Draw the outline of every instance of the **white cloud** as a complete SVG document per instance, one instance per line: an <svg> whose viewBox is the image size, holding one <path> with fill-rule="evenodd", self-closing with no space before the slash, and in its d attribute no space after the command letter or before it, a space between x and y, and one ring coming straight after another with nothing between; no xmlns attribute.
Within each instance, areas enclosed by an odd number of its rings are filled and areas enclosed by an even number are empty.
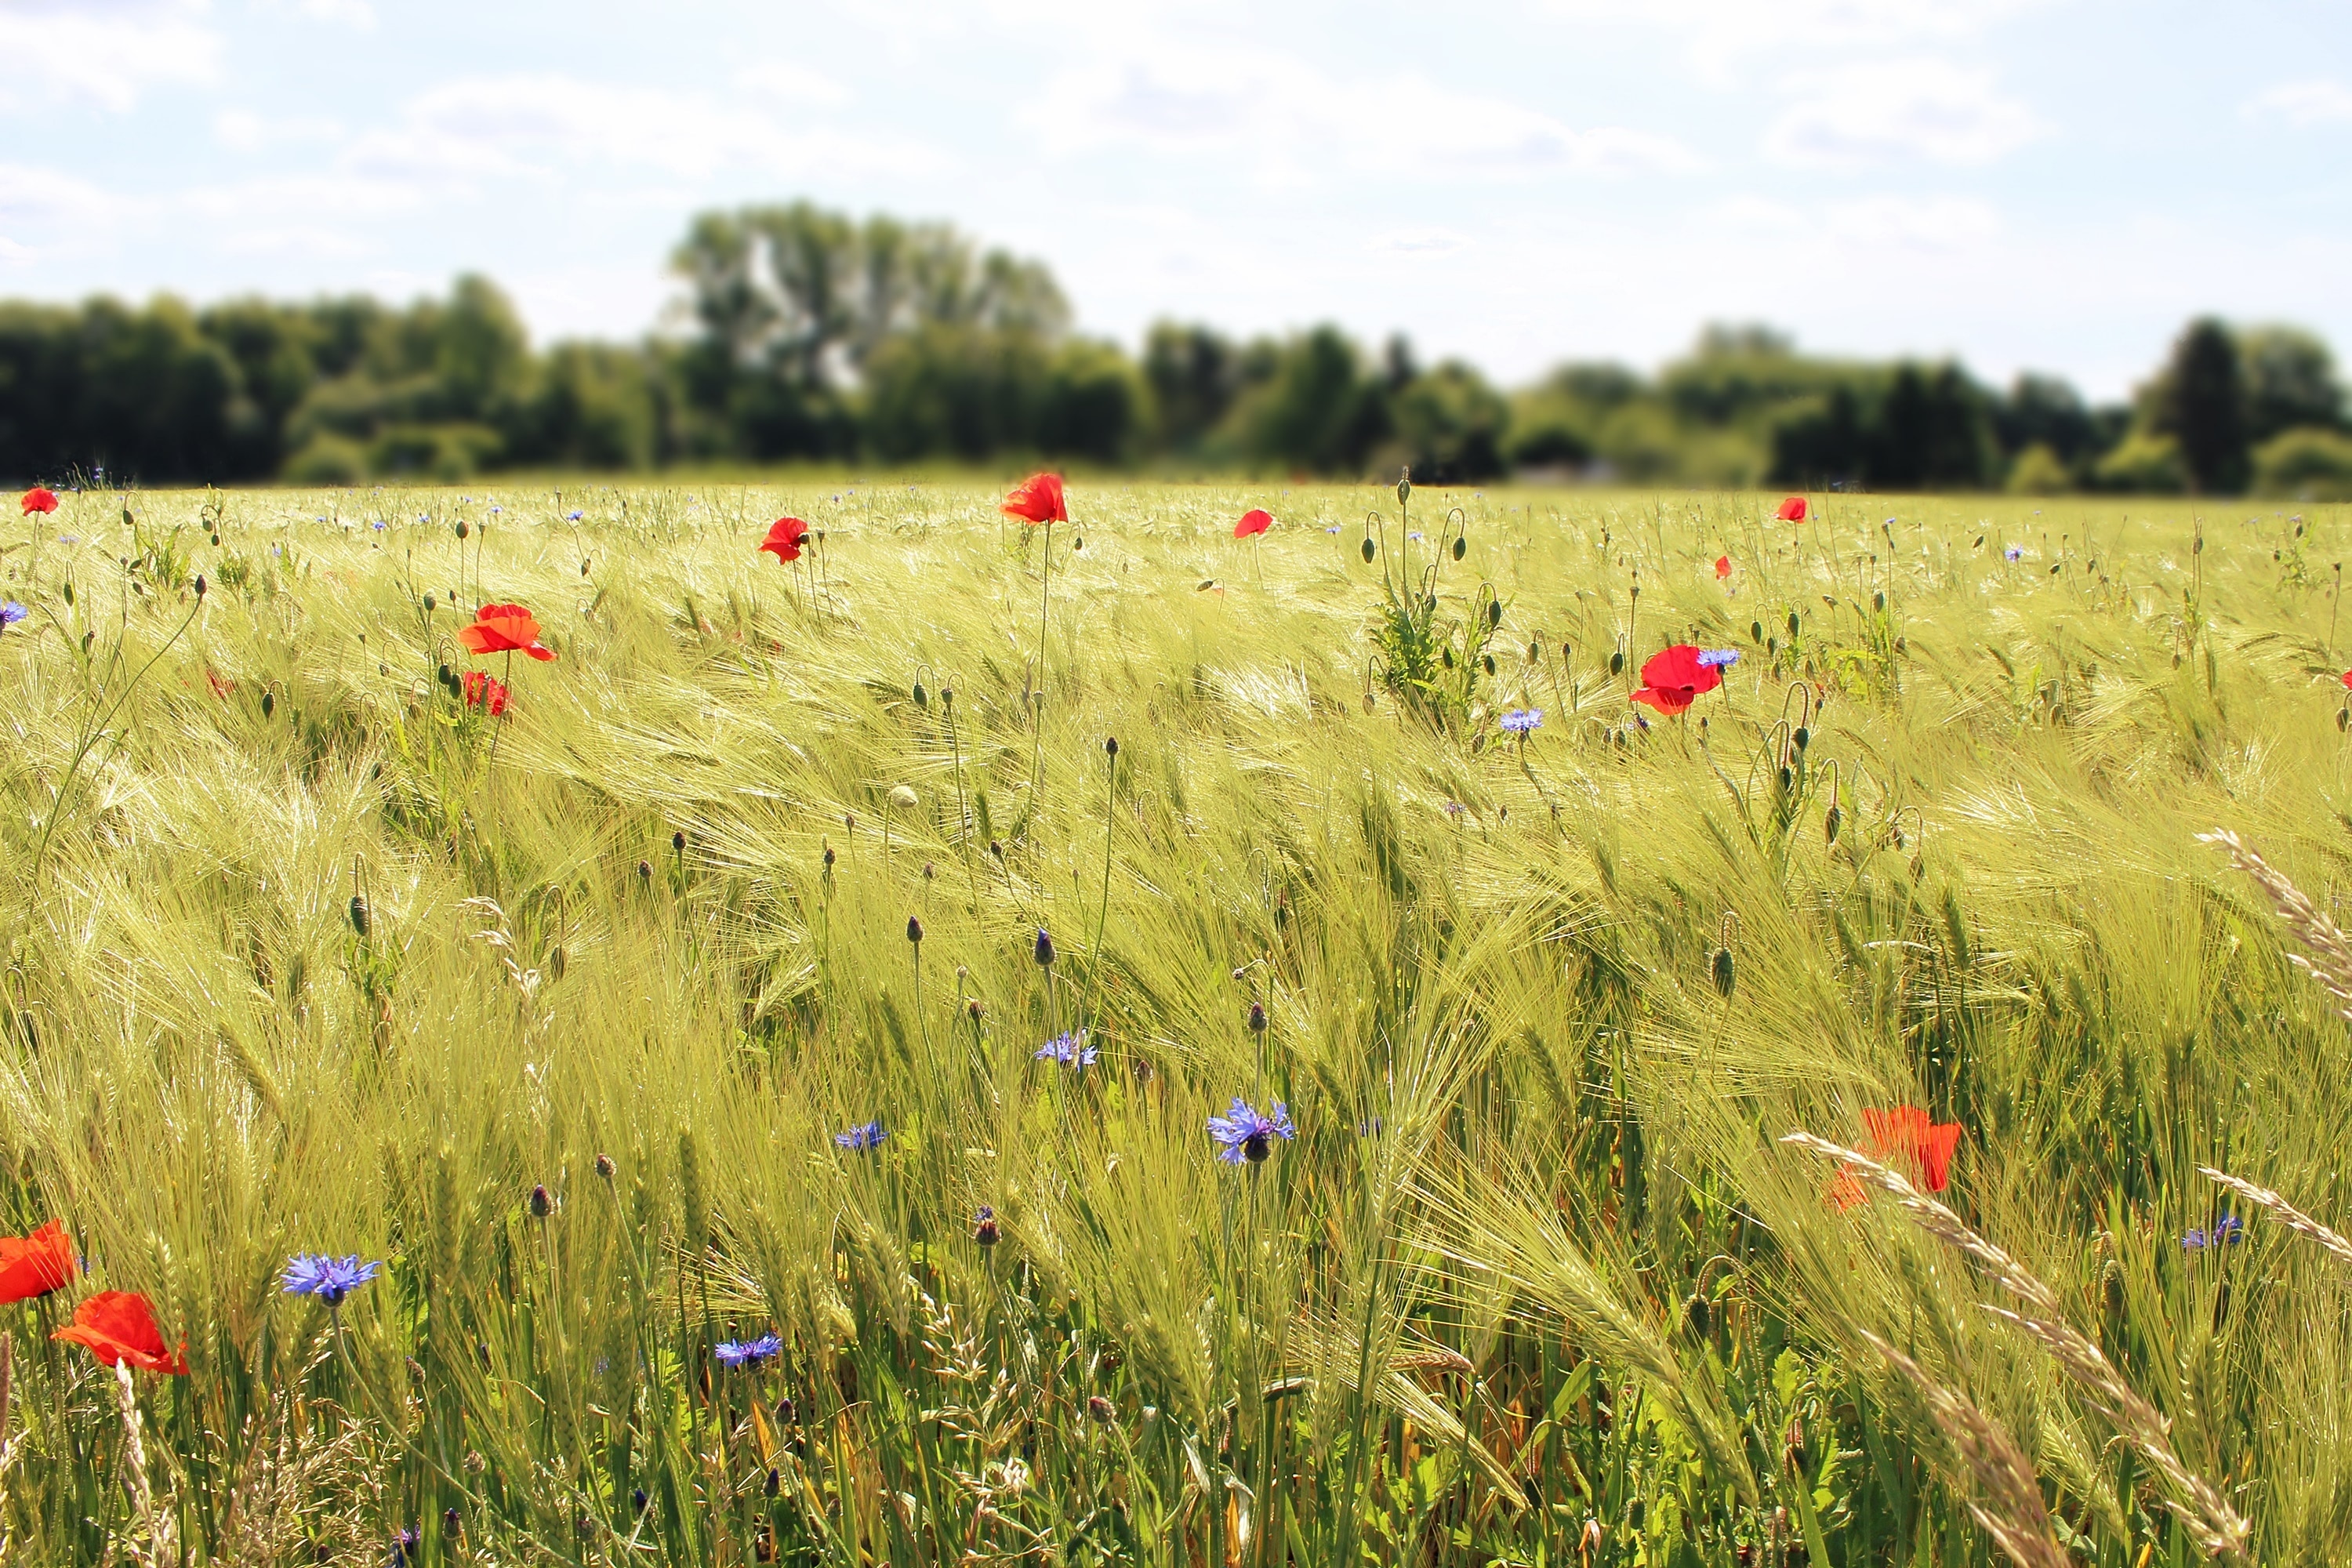
<svg viewBox="0 0 2352 1568"><path fill-rule="evenodd" d="M0 109L83 101L117 113L131 110L147 88L163 82L209 82L216 73L221 46L217 33L205 23L206 7L198 0L10 0L0 7Z"/></svg>
<svg viewBox="0 0 2352 1568"><path fill-rule="evenodd" d="M371 0L253 0L253 9L265 15L294 15L310 19L339 23L361 31L373 31L376 23L376 15Z"/></svg>
<svg viewBox="0 0 2352 1568"><path fill-rule="evenodd" d="M1797 99L1770 125L1765 138L1766 152L1778 162L1804 166L1851 168L1915 159L1951 165L1982 164L1995 160L2042 135L2046 128L2026 105L2000 95L1990 73L1933 58L1855 63L1792 79L1784 90Z"/></svg>
<svg viewBox="0 0 2352 1568"><path fill-rule="evenodd" d="M107 216L115 207L114 199L98 186L58 170L15 164L0 164L0 225L9 229L83 222Z"/></svg>
<svg viewBox="0 0 2352 1568"><path fill-rule="evenodd" d="M1462 250L1474 244L1468 237L1450 230L1436 228L1411 228L1391 231L1377 237L1366 247L1371 251L1402 254L1433 255Z"/></svg>
<svg viewBox="0 0 2352 1568"><path fill-rule="evenodd" d="M1260 184L1299 184L1334 166L1373 174L1494 179L1565 173L1612 174L1687 171L1699 165L1697 157L1672 137L1618 126L1579 129L1509 100L1457 92L1410 75L1342 81L1298 60L1265 54L1198 54L1168 46L1061 72L1023 116L1056 152L1072 154L1119 142L1183 153L1217 146L1255 159Z"/></svg>
<svg viewBox="0 0 2352 1568"><path fill-rule="evenodd" d="M793 62L772 59L747 66L735 73L735 82L746 91L758 96L783 100L783 108L812 104L834 108L849 102L855 95L847 84L835 77Z"/></svg>
<svg viewBox="0 0 2352 1568"><path fill-rule="evenodd" d="M2317 79L2281 84L2263 92L2243 107L2249 118L2280 118L2301 126L2352 121L2352 89L2333 79Z"/></svg>
<svg viewBox="0 0 2352 1568"><path fill-rule="evenodd" d="M1759 0L1546 0L1545 10L1578 20L1630 23L1663 28L1684 39L1695 62L1711 75L1722 75L1750 57L1783 51L1812 53L1826 49L1887 47L1969 38L2017 14L2048 4L2050 0L1773 0L1769 5Z"/></svg>
<svg viewBox="0 0 2352 1568"><path fill-rule="evenodd" d="M246 109L226 109L215 115L214 137L222 146L239 153L257 153L280 145L329 145L341 139L341 127L334 120L320 118L268 119Z"/></svg>
<svg viewBox="0 0 2352 1568"><path fill-rule="evenodd" d="M1950 253L1968 249L1998 237L2003 228L1998 212L1985 202L1967 197L1884 195L1831 205L1824 219L1828 232L1838 239L1866 248L1892 247L1922 252Z"/></svg>

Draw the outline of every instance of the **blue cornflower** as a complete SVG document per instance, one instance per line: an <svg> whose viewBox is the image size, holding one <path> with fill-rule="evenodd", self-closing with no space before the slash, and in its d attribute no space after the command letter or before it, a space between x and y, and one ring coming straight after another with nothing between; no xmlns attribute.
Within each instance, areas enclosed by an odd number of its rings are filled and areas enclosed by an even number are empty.
<svg viewBox="0 0 2352 1568"><path fill-rule="evenodd" d="M577 521L583 520L584 513L580 510L574 510L567 514L567 521Z"/></svg>
<svg viewBox="0 0 2352 1568"><path fill-rule="evenodd" d="M307 1294L320 1298L334 1307L350 1292L374 1278L382 1265L378 1261L362 1263L356 1254L339 1259L327 1255L296 1254L290 1258L281 1276L284 1293Z"/></svg>
<svg viewBox="0 0 2352 1568"><path fill-rule="evenodd" d="M1727 668L1738 662L1741 655L1738 649L1715 649L1711 650L1702 650L1697 654L1696 662L1699 666L1706 668Z"/></svg>
<svg viewBox="0 0 2352 1568"><path fill-rule="evenodd" d="M13 600L0 602L0 628L17 624L27 617L29 611L23 604Z"/></svg>
<svg viewBox="0 0 2352 1568"><path fill-rule="evenodd" d="M2003 552L2004 559L2009 562L2015 563L2021 559L2022 552L2021 547L2011 544L2005 547Z"/></svg>
<svg viewBox="0 0 2352 1568"><path fill-rule="evenodd" d="M836 1145L848 1150L863 1152L877 1147L887 1135L882 1122L877 1120L836 1133L834 1140Z"/></svg>
<svg viewBox="0 0 2352 1568"><path fill-rule="evenodd" d="M1340 532L1339 526L1334 525L1326 528L1325 531L1328 534L1337 534Z"/></svg>
<svg viewBox="0 0 2352 1568"><path fill-rule="evenodd" d="M1508 732L1524 736L1539 727L1543 717L1543 710L1539 709L1514 709L1503 714L1499 721L1502 729Z"/></svg>
<svg viewBox="0 0 2352 1568"><path fill-rule="evenodd" d="M79 534L67 533L58 535L58 542L68 545L75 545L82 542Z"/></svg>
<svg viewBox="0 0 2352 1568"><path fill-rule="evenodd" d="M2184 1250L2193 1252L2243 1242L2246 1226L2243 1220L2237 1215L2225 1215L2217 1220L2210 1232L2193 1227L2183 1236Z"/></svg>
<svg viewBox="0 0 2352 1568"><path fill-rule="evenodd" d="M1082 1029L1057 1036L1048 1040L1035 1052L1033 1059L1043 1060L1051 1059L1075 1069L1095 1065L1098 1059L1098 1048L1086 1043L1086 1031Z"/></svg>
<svg viewBox="0 0 2352 1568"><path fill-rule="evenodd" d="M1289 1141L1297 1136L1295 1128L1282 1101L1273 1103L1270 1115L1261 1114L1241 1097L1235 1097L1229 1115L1209 1118L1207 1125L1213 1139L1222 1146L1217 1158L1226 1163L1260 1163L1268 1157L1275 1136Z"/></svg>
<svg viewBox="0 0 2352 1568"><path fill-rule="evenodd" d="M1408 533L1408 539L1413 542L1423 542L1424 536L1421 531L1412 531Z"/></svg>
<svg viewBox="0 0 2352 1568"><path fill-rule="evenodd" d="M725 1368L735 1369L751 1366L780 1354L782 1346L779 1335L771 1333L751 1342L721 1342L714 1347L714 1356Z"/></svg>
<svg viewBox="0 0 2352 1568"><path fill-rule="evenodd" d="M379 532L386 531L389 525L387 521L383 520L376 520L371 525L373 530Z"/></svg>
<svg viewBox="0 0 2352 1568"><path fill-rule="evenodd" d="M1458 801L1447 800L1442 807L1448 816L1458 820L1466 816L1467 808Z"/></svg>

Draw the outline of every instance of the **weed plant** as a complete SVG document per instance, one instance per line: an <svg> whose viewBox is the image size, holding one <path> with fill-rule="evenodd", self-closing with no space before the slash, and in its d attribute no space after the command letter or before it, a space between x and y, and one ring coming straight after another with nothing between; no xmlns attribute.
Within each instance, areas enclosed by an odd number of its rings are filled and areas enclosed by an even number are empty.
<svg viewBox="0 0 2352 1568"><path fill-rule="evenodd" d="M66 1221L85 1275L1 1314L0 1551L19 1563L1309 1563L1841 1564L2339 1563L2352 1536L2352 1266L2220 1171L2332 1236L2352 1213L2343 1002L2290 960L2332 930L2352 816L2332 573L2346 518L1833 496L1796 526L1756 496L1416 493L1073 486L1040 643L1041 539L982 489L855 489L75 495L7 540L0 800L0 1221ZM191 1374L112 1373L50 1335L94 1288L145 1291ZM1739 652L1723 684L1674 719L1627 703L1642 659L1673 641ZM530 605L555 661L470 658L456 635L486 601ZM1898 1105L1961 1129L1944 1188L1873 1140ZM338 1302L281 1288L296 1253L383 1261ZM2229 827L2309 898L2297 916L2198 835ZM1224 1161L1207 1127L1238 1099L1274 1122ZM814 530L792 567L755 549L783 511ZM1276 530L1238 545L1232 518L1263 501Z"/></svg>

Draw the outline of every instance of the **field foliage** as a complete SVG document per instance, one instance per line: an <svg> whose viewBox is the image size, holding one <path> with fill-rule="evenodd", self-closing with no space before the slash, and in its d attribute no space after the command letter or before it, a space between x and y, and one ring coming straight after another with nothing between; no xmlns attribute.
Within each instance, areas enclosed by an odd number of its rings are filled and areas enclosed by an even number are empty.
<svg viewBox="0 0 2352 1568"><path fill-rule="evenodd" d="M2346 1027L2267 890L2199 835L2231 828L2303 889L2319 970L2350 847L2336 515L1834 496L1794 526L1760 497L1389 489L1072 487L1072 522L1045 531L1000 515L995 489L869 482L764 489L76 494L7 537L0 829L6 1033L0 1060L0 1221L67 1221L88 1277L14 1308L0 1521L16 1561L1816 1564L2330 1563L2352 1536L2352 1265L2206 1166L2343 1226ZM144 1290L194 1371L121 1384L49 1333L93 1288ZM1866 1114L1908 1104L1962 1129L1945 1191L1782 1139L1884 1152ZM1681 641L1740 652L1724 686L1674 719L1627 703L1642 661ZM467 658L455 634L484 601L530 605L555 661ZM1296 1126L1261 1162L1222 1163L1206 1124L1239 1097ZM383 1260L338 1308L279 1288L289 1255ZM784 510L820 532L790 565L753 548ZM508 683L502 716L464 700L468 669ZM774 1333L778 1354L729 1368L712 1349ZM1250 505L1278 520L1262 541L1229 537ZM1036 1056L1080 1029L1092 1066Z"/></svg>

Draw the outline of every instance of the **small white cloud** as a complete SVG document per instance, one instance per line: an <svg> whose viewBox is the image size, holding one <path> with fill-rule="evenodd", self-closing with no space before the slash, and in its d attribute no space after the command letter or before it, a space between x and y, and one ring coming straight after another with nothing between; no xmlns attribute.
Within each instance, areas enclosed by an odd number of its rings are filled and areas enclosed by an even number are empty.
<svg viewBox="0 0 2352 1568"><path fill-rule="evenodd" d="M2249 118L2279 118L2299 126L2352 121L2352 89L2333 79L2317 79L2281 84L2255 97L2243 109Z"/></svg>
<svg viewBox="0 0 2352 1568"><path fill-rule="evenodd" d="M1564 173L1605 174L1688 171L1699 165L1697 157L1673 137L1617 126L1580 129L1509 100L1454 91L1412 76L1340 80L1301 60L1223 51L1213 58L1170 45L1064 71L1023 115L1056 152L1082 153L1118 141L1186 153L1211 145L1241 151L1255 161L1260 184L1300 184L1332 165L1382 175L1506 179Z"/></svg>
<svg viewBox="0 0 2352 1568"><path fill-rule="evenodd" d="M333 120L303 118L271 121L246 109L227 109L215 115L214 124L215 140L232 152L257 153L278 145L330 144L341 139L341 127Z"/></svg>
<svg viewBox="0 0 2352 1568"><path fill-rule="evenodd" d="M2000 95L1990 73L1930 58L1854 64L1791 79L1785 89L1797 100L1767 130L1764 147L1770 157L1787 164L1850 169L1910 160L1965 166L1990 163L2042 135L2046 128L2026 105Z"/></svg>
<svg viewBox="0 0 2352 1568"><path fill-rule="evenodd" d="M0 164L0 224L11 229L85 222L109 215L117 204L101 188L56 169L14 164Z"/></svg>
<svg viewBox="0 0 2352 1568"><path fill-rule="evenodd" d="M782 100L776 106L786 109L811 104L834 108L848 103L855 95L846 83L835 77L793 62L773 60L749 65L737 72L734 80L743 90L767 100Z"/></svg>
<svg viewBox="0 0 2352 1568"><path fill-rule="evenodd" d="M1928 252L1951 252L1964 249L1998 236L2002 227L1998 213L1989 204L1971 198L1950 196L1917 197L1890 194L1832 205L1826 216L1826 228L1833 237L1864 247L1893 247Z"/></svg>
<svg viewBox="0 0 2352 1568"><path fill-rule="evenodd" d="M1412 254L1440 254L1462 250L1474 244L1468 237L1449 230L1435 228L1409 228L1392 231L1375 237L1366 247L1376 252Z"/></svg>
<svg viewBox="0 0 2352 1568"><path fill-rule="evenodd" d="M11 0L0 5L0 108L16 109L62 102L86 102L117 113L130 110L148 87L165 82L205 82L215 77L221 48L220 37L203 19L206 9L199 0L117 0L113 3L67 4L62 0Z"/></svg>

